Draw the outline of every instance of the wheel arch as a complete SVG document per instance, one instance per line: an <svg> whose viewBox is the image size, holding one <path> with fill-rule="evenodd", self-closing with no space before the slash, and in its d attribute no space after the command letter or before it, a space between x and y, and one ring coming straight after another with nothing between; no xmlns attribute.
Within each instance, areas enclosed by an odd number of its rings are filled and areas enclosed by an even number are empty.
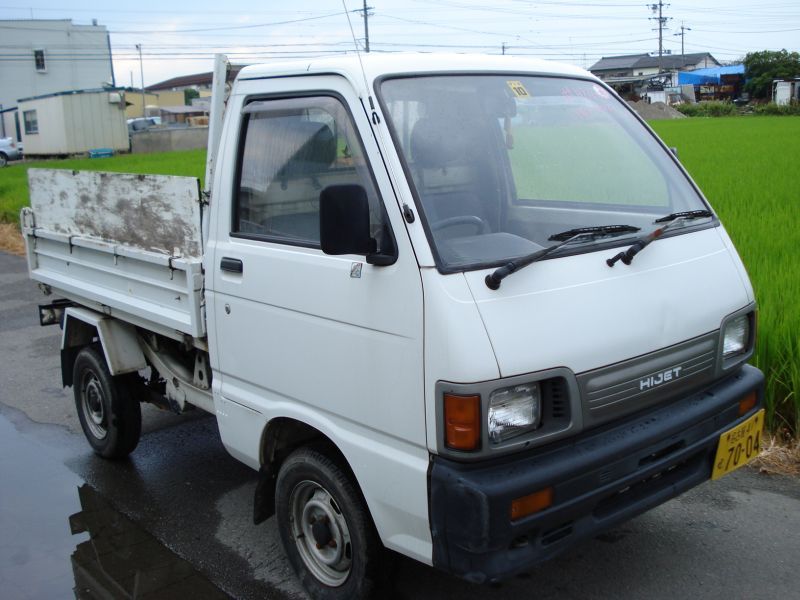
<svg viewBox="0 0 800 600"><path fill-rule="evenodd" d="M330 437L312 425L291 417L277 417L270 420L264 428L261 439L259 455L260 467L258 484L256 488L254 502L254 523L260 523L275 513L275 487L278 473L282 464L291 453L298 448L309 445L322 446L341 467L346 470L363 499L364 495L355 473L345 455Z"/></svg>
<svg viewBox="0 0 800 600"><path fill-rule="evenodd" d="M95 342L99 342L107 365L112 376L135 372L144 369L147 365L145 357L138 343L135 326L84 308L69 307L65 310L62 335L61 356L62 386L68 387L73 385L73 369L76 357L82 348Z"/></svg>

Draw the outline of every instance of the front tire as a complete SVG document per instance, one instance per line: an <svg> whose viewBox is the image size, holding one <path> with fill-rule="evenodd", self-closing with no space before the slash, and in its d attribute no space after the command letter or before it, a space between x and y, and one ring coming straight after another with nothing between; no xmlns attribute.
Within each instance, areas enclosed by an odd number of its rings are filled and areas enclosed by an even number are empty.
<svg viewBox="0 0 800 600"><path fill-rule="evenodd" d="M109 371L103 354L94 346L87 346L79 352L74 363L73 376L73 391L79 419L85 436L95 452L102 457L112 459L124 458L134 450L138 443L141 432L141 412L139 402L131 397L126 376L113 377Z"/></svg>
<svg viewBox="0 0 800 600"><path fill-rule="evenodd" d="M278 528L285 552L304 588L314 600L366 599L370 597L379 582L383 549L364 501L348 472L326 454L315 448L301 448L290 455L282 464L276 483L276 512Z"/></svg>
<svg viewBox="0 0 800 600"><path fill-rule="evenodd" d="M0 152L0 168L4 167L6 166L8 161L7 157L5 153Z"/></svg>

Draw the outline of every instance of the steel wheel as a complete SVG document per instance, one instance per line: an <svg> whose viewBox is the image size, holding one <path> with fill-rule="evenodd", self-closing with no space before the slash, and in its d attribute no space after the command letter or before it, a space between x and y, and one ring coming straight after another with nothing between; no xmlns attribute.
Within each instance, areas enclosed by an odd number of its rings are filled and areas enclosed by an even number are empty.
<svg viewBox="0 0 800 600"><path fill-rule="evenodd" d="M345 461L335 448L322 442L311 446L298 448L282 462L276 481L275 508L278 528L284 550L303 587L313 600L366 600L372 597L384 575L383 549L365 502Z"/></svg>
<svg viewBox="0 0 800 600"><path fill-rule="evenodd" d="M85 422L92 435L99 440L103 440L108 434L103 390L100 382L93 372L86 371L80 384L81 406L86 418Z"/></svg>
<svg viewBox="0 0 800 600"><path fill-rule="evenodd" d="M300 555L305 565L318 580L331 587L341 586L347 579L350 573L352 562L352 551L349 528L342 512L335 500L327 490L318 483L306 480L299 483L292 491L290 498L292 532Z"/></svg>
<svg viewBox="0 0 800 600"><path fill-rule="evenodd" d="M126 375L115 377L111 376L101 349L95 345L82 348L75 359L72 379L75 404L83 431L87 440L97 454L106 458L122 458L131 453L138 443L141 431L141 416L139 403L131 396L129 387L133 382L132 376Z"/></svg>

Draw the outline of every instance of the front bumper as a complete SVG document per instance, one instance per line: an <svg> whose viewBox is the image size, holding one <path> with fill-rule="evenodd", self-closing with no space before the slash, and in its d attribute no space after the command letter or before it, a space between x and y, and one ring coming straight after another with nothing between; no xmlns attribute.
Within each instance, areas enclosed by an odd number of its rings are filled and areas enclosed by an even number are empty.
<svg viewBox="0 0 800 600"><path fill-rule="evenodd" d="M763 402L764 376L759 370L746 364L738 373L702 391L634 417L525 454L486 463L460 463L434 455L430 475L430 509L434 565L476 583L506 578L554 556L581 540L589 538L658 505L709 479L720 435L758 410ZM514 522L510 520L511 501L550 486L554 489L552 507ZM739 401L753 390L757 393L758 405L744 416L738 416Z"/></svg>

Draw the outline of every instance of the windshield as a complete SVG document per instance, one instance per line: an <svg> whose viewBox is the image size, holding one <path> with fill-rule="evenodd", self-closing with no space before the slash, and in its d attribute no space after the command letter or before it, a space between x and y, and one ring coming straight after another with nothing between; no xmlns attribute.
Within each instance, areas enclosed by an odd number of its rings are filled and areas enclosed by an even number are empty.
<svg viewBox="0 0 800 600"><path fill-rule="evenodd" d="M381 97L390 120L392 132L414 186L418 204L440 268L447 271L489 267L551 245L550 237L573 228L621 225L648 230L656 218L675 212L707 208L693 187L656 140L624 106L603 87L591 81L516 75L450 75L388 79L381 84ZM574 247L571 251L587 251L609 241L601 236ZM617 245L636 234L614 236Z"/></svg>

